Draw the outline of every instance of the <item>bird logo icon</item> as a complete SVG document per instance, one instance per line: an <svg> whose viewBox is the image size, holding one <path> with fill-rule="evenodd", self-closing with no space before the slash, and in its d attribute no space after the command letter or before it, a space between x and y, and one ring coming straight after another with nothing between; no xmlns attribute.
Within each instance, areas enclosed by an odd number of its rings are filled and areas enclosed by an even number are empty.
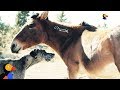
<svg viewBox="0 0 120 90"><path fill-rule="evenodd" d="M104 14L102 15L104 20L106 20L108 16L109 15Z"/></svg>
<svg viewBox="0 0 120 90"><path fill-rule="evenodd" d="M10 64L6 64L4 68L4 74L3 72L0 76L2 79L13 79L13 71L17 70L16 69L16 67L14 67L14 66Z"/></svg>
<svg viewBox="0 0 120 90"><path fill-rule="evenodd" d="M17 69L10 64L6 64L5 67L6 70L9 71L13 71Z"/></svg>

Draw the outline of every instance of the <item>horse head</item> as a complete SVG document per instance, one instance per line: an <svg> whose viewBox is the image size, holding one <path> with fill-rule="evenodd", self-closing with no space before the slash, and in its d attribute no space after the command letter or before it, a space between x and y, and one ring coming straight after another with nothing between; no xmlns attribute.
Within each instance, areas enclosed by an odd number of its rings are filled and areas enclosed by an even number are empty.
<svg viewBox="0 0 120 90"><path fill-rule="evenodd" d="M38 13L34 15L30 18L33 20L29 23L31 24L25 24L21 30L16 36L13 40L11 47L11 51L14 53L17 53L21 50L23 50L30 47L34 45L38 45L37 44L45 42L46 38L47 40L47 35L45 31L46 29L46 27L44 25L48 19L48 12L46 11L44 12L43 13L39 15Z"/></svg>

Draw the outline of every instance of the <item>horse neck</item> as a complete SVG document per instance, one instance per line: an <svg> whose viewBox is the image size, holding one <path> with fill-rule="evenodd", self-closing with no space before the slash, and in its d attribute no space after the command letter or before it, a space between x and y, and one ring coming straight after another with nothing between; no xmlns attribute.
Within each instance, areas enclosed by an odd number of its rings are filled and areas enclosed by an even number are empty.
<svg viewBox="0 0 120 90"><path fill-rule="evenodd" d="M83 31L85 30L84 27L80 26L82 27L78 26L80 27L70 27L61 25L54 23L50 22L53 24L49 24L49 29L46 30L48 38L46 42L44 43L50 46L52 48L62 57L62 56L66 51L68 48L72 43L76 43L76 42L82 34ZM53 28L56 26L57 26L62 29L66 29L69 31L67 32L63 32Z"/></svg>

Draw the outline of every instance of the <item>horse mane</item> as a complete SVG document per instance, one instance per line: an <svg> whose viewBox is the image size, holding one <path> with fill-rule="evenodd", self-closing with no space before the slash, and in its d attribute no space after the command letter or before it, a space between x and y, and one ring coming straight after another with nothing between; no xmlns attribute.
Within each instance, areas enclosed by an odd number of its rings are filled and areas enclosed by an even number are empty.
<svg viewBox="0 0 120 90"><path fill-rule="evenodd" d="M83 22L81 23L83 24L76 25L72 25L68 24L70 25L64 25L66 24L51 21L48 19L45 20L38 18L35 19L38 20L42 25L45 30L51 30L57 33L57 32L61 35L63 35L62 41L61 42L61 47L60 51L61 49L61 54L65 54L64 53L69 47L72 43L76 43L79 38L82 34L83 31L86 30L91 31L95 31L96 29L96 27L88 24L89 23ZM59 31L62 29L66 29L70 32L68 33L59 33L63 31ZM90 61L86 55L85 57L85 62L86 64L89 60ZM57 26L60 30L58 31L53 27ZM38 16L37 14L36 16L32 17L34 18ZM62 36L58 37L61 38ZM63 37L65 36L66 36L68 37ZM84 54L84 51L83 52Z"/></svg>
<svg viewBox="0 0 120 90"><path fill-rule="evenodd" d="M45 23L46 24L50 26L54 26L52 27L57 26L58 26L62 28L66 28L70 30L78 30L79 31L85 29L89 31L94 31L98 28L97 27L90 25L87 23L83 21L82 24L76 25L77 26L73 25L69 25L71 24L65 25L62 23L61 24L56 22L53 22L48 19L48 16L46 20L40 20L39 14L37 13L34 15L30 17L34 20L37 20L43 23L40 24L44 24L43 25L45 29L46 27Z"/></svg>
<svg viewBox="0 0 120 90"><path fill-rule="evenodd" d="M64 41L63 39L63 45L61 46L63 46L61 50L62 54L63 53L67 50L65 49L68 49L69 45L73 43L74 42L75 43L79 38L82 34L82 33L84 30L95 31L96 28L93 28L93 26L88 24L84 22L83 21L81 26L80 24L78 25L66 25L62 23L59 23L53 22L49 20L40 20L40 21L43 26L44 27L47 29L54 30L54 32L58 31L53 28L56 26L57 26L61 28L62 29L68 29L69 33L70 34L64 33L63 35L67 34L65 35L67 35L67 37ZM45 27L46 26L47 26L49 27ZM60 30L59 32L61 32ZM91 29L92 28L94 29Z"/></svg>
<svg viewBox="0 0 120 90"><path fill-rule="evenodd" d="M90 29L89 28L97 29L97 27L91 25L83 21L82 24L79 24L79 25L71 25L71 24L68 24L67 23L65 24L65 23L58 23L58 22L53 22L49 20L49 22L51 23L52 26L55 26L56 25L56 26L59 26L63 28L65 27L66 28L70 29L70 30L80 30L84 28L88 29L89 31L93 31ZM88 28L88 27L90 27Z"/></svg>

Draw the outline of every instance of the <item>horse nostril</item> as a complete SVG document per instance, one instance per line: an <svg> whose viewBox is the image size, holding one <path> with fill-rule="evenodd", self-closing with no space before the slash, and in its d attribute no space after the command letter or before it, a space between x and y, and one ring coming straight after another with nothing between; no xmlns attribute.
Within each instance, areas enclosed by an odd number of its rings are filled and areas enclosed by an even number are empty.
<svg viewBox="0 0 120 90"><path fill-rule="evenodd" d="M12 44L11 49L12 47L12 49L16 47L16 44Z"/></svg>

